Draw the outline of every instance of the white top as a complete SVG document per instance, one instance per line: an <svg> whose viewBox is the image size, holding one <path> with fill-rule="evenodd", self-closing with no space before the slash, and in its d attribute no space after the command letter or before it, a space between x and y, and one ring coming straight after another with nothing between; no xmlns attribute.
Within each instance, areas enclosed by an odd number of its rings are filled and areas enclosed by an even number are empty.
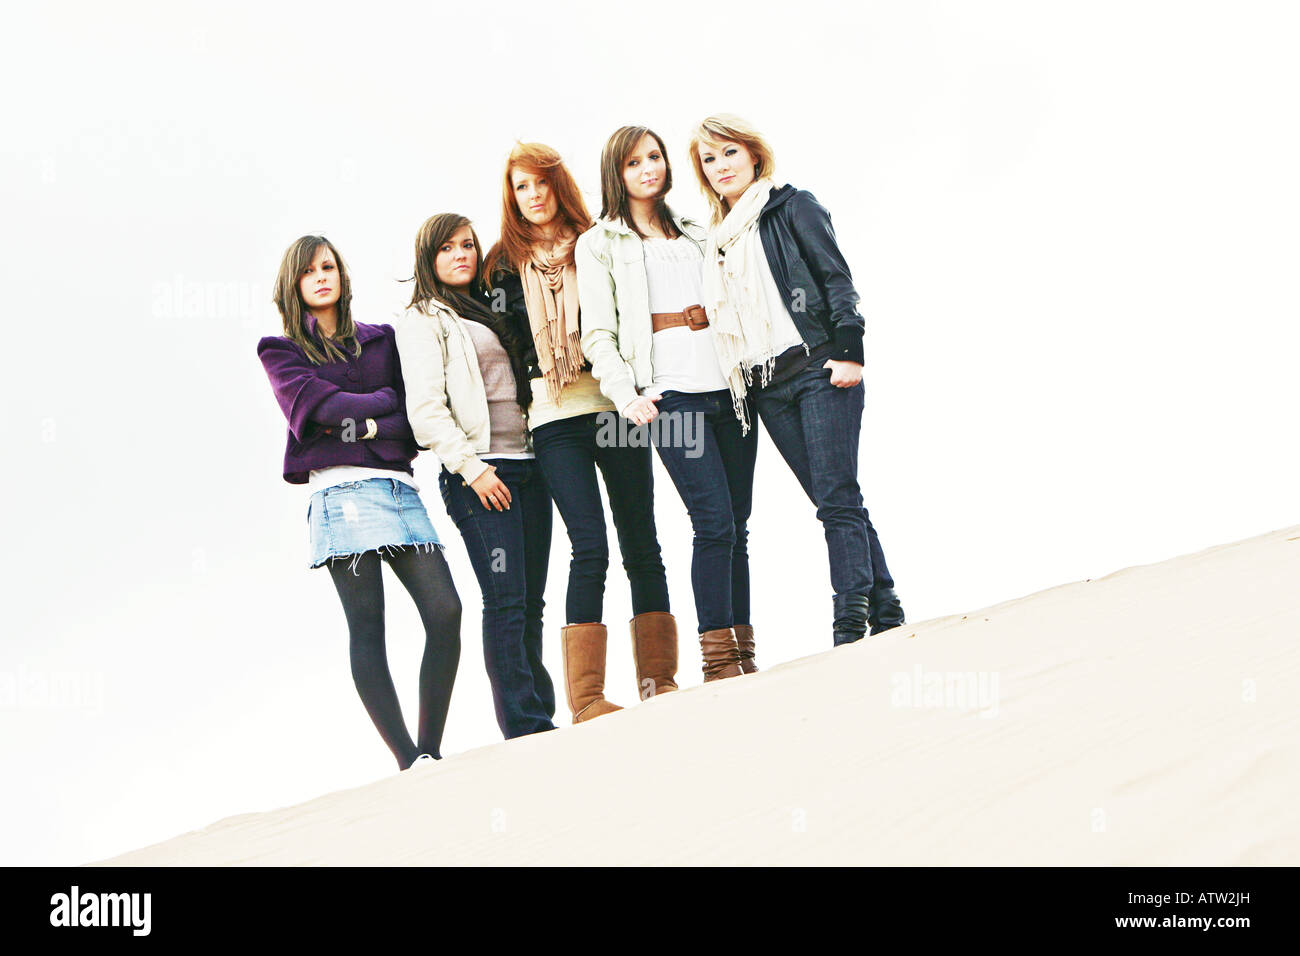
<svg viewBox="0 0 1300 956"><path fill-rule="evenodd" d="M751 241L757 246L751 250L751 261L756 264L768 309L773 347L765 353L746 355L743 365L750 367L759 365L795 346L804 345L803 340L786 307L780 290L775 281L762 246L759 231L754 229Z"/></svg>
<svg viewBox="0 0 1300 956"><path fill-rule="evenodd" d="M419 488L411 476L402 471L383 469L363 466L337 465L310 471L308 486L309 493L314 494L326 488L345 483L362 481L374 478L384 478L397 480L406 484L418 492Z"/></svg>
<svg viewBox="0 0 1300 956"><path fill-rule="evenodd" d="M728 388L727 383L721 374L714 344L712 327L699 330L679 326L654 332L652 338L652 383L642 391L645 396L656 396L670 390L689 393L710 392ZM686 236L673 239L651 238L643 240L650 313L676 313L703 302L702 279L703 258L699 247Z"/></svg>

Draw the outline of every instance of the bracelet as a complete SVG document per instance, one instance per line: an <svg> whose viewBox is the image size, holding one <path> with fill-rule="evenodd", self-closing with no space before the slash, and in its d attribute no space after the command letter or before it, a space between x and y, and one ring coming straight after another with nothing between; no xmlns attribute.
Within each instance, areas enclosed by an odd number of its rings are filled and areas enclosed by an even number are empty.
<svg viewBox="0 0 1300 956"><path fill-rule="evenodd" d="M368 417L365 421L367 425L367 433L361 437L364 439L373 439L377 433L377 425L374 419Z"/></svg>

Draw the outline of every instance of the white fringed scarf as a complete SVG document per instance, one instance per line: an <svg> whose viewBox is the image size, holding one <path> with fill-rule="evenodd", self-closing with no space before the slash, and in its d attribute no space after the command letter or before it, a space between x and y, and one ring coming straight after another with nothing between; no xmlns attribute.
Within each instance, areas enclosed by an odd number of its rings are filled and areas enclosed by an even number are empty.
<svg viewBox="0 0 1300 956"><path fill-rule="evenodd" d="M720 223L710 228L705 247L703 289L720 368L731 392L733 408L746 434L750 426L745 399L751 380L750 361L761 366L760 387L769 381L778 350L773 342L769 307L760 270L766 266L761 260L764 255L758 230L759 217L775 186L771 179L761 179L751 184Z"/></svg>

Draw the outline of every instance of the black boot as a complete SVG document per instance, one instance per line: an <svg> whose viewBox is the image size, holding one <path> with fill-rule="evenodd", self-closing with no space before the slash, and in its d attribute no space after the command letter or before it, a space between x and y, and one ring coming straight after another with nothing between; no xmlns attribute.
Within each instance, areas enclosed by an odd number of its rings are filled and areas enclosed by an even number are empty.
<svg viewBox="0 0 1300 956"><path fill-rule="evenodd" d="M868 622L868 610L869 602L866 595L836 594L834 598L834 607L833 640L835 647L859 640L866 634Z"/></svg>
<svg viewBox="0 0 1300 956"><path fill-rule="evenodd" d="M870 634L874 635L905 623L904 614L899 597L892 587L876 586L870 591L867 618L870 628Z"/></svg>

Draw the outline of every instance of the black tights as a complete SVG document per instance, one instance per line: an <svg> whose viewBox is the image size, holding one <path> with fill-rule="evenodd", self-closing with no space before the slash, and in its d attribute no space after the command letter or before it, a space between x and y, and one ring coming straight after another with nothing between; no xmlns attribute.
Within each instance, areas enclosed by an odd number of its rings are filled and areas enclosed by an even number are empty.
<svg viewBox="0 0 1300 956"><path fill-rule="evenodd" d="M417 546L390 550L384 557L415 602L425 630L425 647L420 671L418 741L413 741L405 724L386 657L383 586L379 551L366 552L355 562L346 558L331 561L328 566L344 610L349 630L351 667L355 685L365 708L402 770L408 768L421 753L440 758L440 746L460 654L461 605L446 562L440 550L426 551Z"/></svg>

